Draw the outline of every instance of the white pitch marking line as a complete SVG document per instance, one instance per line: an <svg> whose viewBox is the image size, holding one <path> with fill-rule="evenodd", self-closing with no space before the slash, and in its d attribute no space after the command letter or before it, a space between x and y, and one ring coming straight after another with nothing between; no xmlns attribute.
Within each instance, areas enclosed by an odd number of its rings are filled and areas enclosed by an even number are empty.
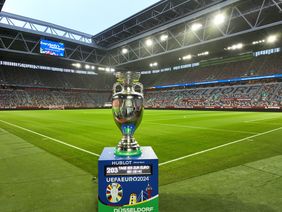
<svg viewBox="0 0 282 212"><path fill-rule="evenodd" d="M99 157L100 155L89 151L85 149L72 145L59 140L42 134L28 129L11 123L1 120L0 121L1 122L11 126L18 128L23 130L40 136L56 142L67 146L81 151L95 156Z"/></svg>
<svg viewBox="0 0 282 212"><path fill-rule="evenodd" d="M274 117L261 119L257 119L246 121L243 122L247 123L259 121L266 120L274 119L281 118L280 115L279 117Z"/></svg>
<svg viewBox="0 0 282 212"><path fill-rule="evenodd" d="M253 134L257 134L258 132L242 131L231 130L221 129L214 128L202 127L187 125L170 124L162 124L153 122L149 122L147 123L154 124L165 126L180 127L184 128L199 129L214 131L223 132L231 132L236 133Z"/></svg>
<svg viewBox="0 0 282 212"><path fill-rule="evenodd" d="M275 131L281 130L282 128L282 127L278 127L280 128L275 128L275 129L260 133L259 133L255 135L249 136L238 140L221 145L214 147L201 151L197 152L181 157L171 160L164 162L159 164L159 166L161 166L174 162L188 158L194 156L201 154L217 149L234 144L238 143L242 141L256 137L267 134L271 133Z"/></svg>

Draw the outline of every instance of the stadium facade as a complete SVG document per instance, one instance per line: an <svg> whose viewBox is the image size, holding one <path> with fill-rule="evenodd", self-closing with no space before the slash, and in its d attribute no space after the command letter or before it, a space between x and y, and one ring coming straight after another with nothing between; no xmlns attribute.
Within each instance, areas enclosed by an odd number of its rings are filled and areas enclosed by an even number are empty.
<svg viewBox="0 0 282 212"><path fill-rule="evenodd" d="M282 110L282 60L281 46L282 2L277 0L180 0L174 1L162 0L119 23L95 35L88 34L53 24L5 12L0 12L0 109L51 109L74 108L93 108L109 106L111 94L111 87L114 81L114 72L118 70L128 70L137 71L142 74L141 81L146 87L145 107L149 108L190 109L231 109L254 110ZM0 1L1 10L5 1Z"/></svg>

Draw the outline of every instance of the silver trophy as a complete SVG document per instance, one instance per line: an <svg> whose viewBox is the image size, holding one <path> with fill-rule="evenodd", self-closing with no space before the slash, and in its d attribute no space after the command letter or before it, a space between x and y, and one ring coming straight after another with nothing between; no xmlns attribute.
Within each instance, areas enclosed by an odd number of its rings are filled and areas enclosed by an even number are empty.
<svg viewBox="0 0 282 212"><path fill-rule="evenodd" d="M121 131L123 136L117 147L116 146L115 155L120 156L136 156L141 155L140 147L135 139L133 135L136 130L141 122L143 114L143 85L139 82L140 74L135 72L116 72L117 81L113 87L112 106L112 110L115 122L118 127Z"/></svg>

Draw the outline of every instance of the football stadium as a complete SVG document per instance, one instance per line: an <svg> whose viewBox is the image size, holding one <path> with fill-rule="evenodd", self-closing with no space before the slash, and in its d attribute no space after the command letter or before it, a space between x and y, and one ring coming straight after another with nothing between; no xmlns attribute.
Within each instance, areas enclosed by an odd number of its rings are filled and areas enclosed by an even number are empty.
<svg viewBox="0 0 282 212"><path fill-rule="evenodd" d="M29 212L33 211L60 212L88 212L92 211L135 212L152 211L171 212L198 211L233 212L267 212L282 211L282 11L282 0L161 0L96 34L90 34L53 23L3 11L3 7L10 0L0 0L0 212Z"/></svg>

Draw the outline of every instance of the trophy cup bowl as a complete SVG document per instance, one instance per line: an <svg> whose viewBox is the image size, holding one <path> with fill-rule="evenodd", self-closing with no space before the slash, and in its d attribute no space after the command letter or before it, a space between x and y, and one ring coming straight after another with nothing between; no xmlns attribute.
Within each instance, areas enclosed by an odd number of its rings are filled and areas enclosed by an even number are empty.
<svg viewBox="0 0 282 212"><path fill-rule="evenodd" d="M128 71L128 72L116 72L117 81L113 87L112 106L112 110L115 122L122 134L122 138L115 150L115 156L138 156L142 153L138 144L133 135L138 127L142 120L143 112L144 109L143 104L143 85L138 81L140 77L140 73L133 72Z"/></svg>

